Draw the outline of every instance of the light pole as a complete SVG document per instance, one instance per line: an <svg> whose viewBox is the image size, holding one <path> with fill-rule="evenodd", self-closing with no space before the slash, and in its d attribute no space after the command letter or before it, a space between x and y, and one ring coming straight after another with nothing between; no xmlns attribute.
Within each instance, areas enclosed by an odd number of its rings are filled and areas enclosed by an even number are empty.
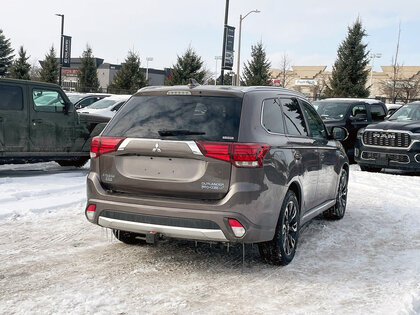
<svg viewBox="0 0 420 315"><path fill-rule="evenodd" d="M222 60L222 56L215 56L216 65L215 76L215 80L214 85L217 85L217 81L218 65L218 60Z"/></svg>
<svg viewBox="0 0 420 315"><path fill-rule="evenodd" d="M261 12L257 9L249 12L243 17L240 14L239 29L238 50L237 62L236 81L236 85L239 86L240 84L240 57L241 39L241 32L242 22L249 14L254 13L259 13Z"/></svg>
<svg viewBox="0 0 420 315"><path fill-rule="evenodd" d="M59 85L61 86L62 77L62 73L63 55L63 51L62 53L63 47L63 43L64 25L64 15L62 14L54 14L57 16L61 17L61 32L60 49L60 57L59 74Z"/></svg>
<svg viewBox="0 0 420 315"><path fill-rule="evenodd" d="M149 61L153 61L153 57L146 57L146 81L148 81L148 73L149 65Z"/></svg>
<svg viewBox="0 0 420 315"><path fill-rule="evenodd" d="M370 80L370 86L372 86L373 71L374 63L374 59L377 58L378 58L378 59L382 57L382 54L380 53L372 53L370 56L372 63L371 67Z"/></svg>

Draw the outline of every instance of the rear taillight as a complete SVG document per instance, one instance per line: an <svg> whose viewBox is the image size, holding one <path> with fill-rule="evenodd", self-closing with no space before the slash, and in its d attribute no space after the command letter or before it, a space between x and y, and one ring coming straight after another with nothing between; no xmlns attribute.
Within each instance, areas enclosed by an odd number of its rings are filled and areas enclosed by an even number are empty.
<svg viewBox="0 0 420 315"><path fill-rule="evenodd" d="M93 221L96 209L96 205L94 204L89 204L87 208L86 209L86 214L87 218L91 221Z"/></svg>
<svg viewBox="0 0 420 315"><path fill-rule="evenodd" d="M94 137L91 142L90 151L90 157L92 158L96 158L103 154L104 154L117 151L118 148L121 143L121 142L125 140L125 137L105 137L97 136L99 137Z"/></svg>
<svg viewBox="0 0 420 315"><path fill-rule="evenodd" d="M269 144L256 143L242 143L220 142L196 141L197 145L204 156L222 160L232 163L235 167L243 167L258 168L263 166L263 160L270 148Z"/></svg>

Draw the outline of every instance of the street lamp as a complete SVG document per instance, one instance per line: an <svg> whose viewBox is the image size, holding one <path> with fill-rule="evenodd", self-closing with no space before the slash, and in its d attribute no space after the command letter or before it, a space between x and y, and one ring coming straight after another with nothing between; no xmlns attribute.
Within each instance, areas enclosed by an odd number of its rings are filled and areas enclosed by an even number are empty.
<svg viewBox="0 0 420 315"><path fill-rule="evenodd" d="M371 67L370 80L370 86L372 86L372 79L374 63L374 59L377 58L378 58L378 59L382 57L382 54L380 53L372 53L370 56L372 63Z"/></svg>
<svg viewBox="0 0 420 315"><path fill-rule="evenodd" d="M60 57L59 74L59 84L61 87L62 73L63 55L62 51L63 49L63 42L64 24L64 15L62 14L54 14L57 16L61 17L61 32L60 49Z"/></svg>
<svg viewBox="0 0 420 315"><path fill-rule="evenodd" d="M149 61L153 61L153 57L146 57L146 82L148 79L148 73L149 65Z"/></svg>
<svg viewBox="0 0 420 315"><path fill-rule="evenodd" d="M242 22L249 14L254 13L259 13L261 12L257 9L249 12L243 17L240 14L239 29L238 50L237 62L236 81L236 85L239 86L240 84L240 57L241 39L241 32Z"/></svg>
<svg viewBox="0 0 420 315"><path fill-rule="evenodd" d="M215 74L215 78L214 85L217 85L217 81L218 65L218 60L222 60L222 56L215 56L216 66Z"/></svg>

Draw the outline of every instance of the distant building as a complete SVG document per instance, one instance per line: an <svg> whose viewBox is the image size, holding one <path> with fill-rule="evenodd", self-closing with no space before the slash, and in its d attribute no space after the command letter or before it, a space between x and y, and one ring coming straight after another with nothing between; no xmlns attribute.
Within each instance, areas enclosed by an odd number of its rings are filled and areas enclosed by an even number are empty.
<svg viewBox="0 0 420 315"><path fill-rule="evenodd" d="M104 63L104 59L98 58L93 58L95 61L97 69L97 73L101 91L106 93L108 87L113 81L115 75L117 71L121 69L122 65L106 63ZM81 58L71 58L70 64L70 68L62 68L62 85L63 89L75 91L77 88L79 83L77 74L81 65ZM170 69L166 68L163 70L149 68L148 71L149 85L153 86L158 85L164 85L165 80L170 74ZM141 68L141 69L146 75L146 68ZM43 61L39 61L41 65ZM57 58L58 63L60 58Z"/></svg>
<svg viewBox="0 0 420 315"><path fill-rule="evenodd" d="M327 66L292 66L290 70L283 71L280 69L271 69L271 81L274 86L283 86L300 92L310 99L313 100L317 99L325 93L325 89L332 74L330 71L326 71ZM384 86L391 84L394 76L393 66L381 66L382 72L372 72L372 77L370 73L366 85L367 87L371 86L370 91L370 98L376 98L385 100L389 97L385 92ZM420 82L420 66L400 66L398 70L398 80L404 84L404 82ZM420 98L420 87L419 90L419 95L416 96ZM370 66L366 68L370 71L371 67Z"/></svg>

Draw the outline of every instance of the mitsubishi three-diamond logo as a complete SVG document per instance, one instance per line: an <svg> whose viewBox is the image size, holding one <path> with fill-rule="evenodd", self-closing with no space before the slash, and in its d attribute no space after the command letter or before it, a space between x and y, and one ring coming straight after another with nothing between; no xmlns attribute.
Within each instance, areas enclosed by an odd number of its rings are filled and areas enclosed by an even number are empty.
<svg viewBox="0 0 420 315"><path fill-rule="evenodd" d="M160 150L159 145L160 144L156 143L154 149L153 147L152 152L159 152L157 153L161 152L161 148Z"/></svg>

